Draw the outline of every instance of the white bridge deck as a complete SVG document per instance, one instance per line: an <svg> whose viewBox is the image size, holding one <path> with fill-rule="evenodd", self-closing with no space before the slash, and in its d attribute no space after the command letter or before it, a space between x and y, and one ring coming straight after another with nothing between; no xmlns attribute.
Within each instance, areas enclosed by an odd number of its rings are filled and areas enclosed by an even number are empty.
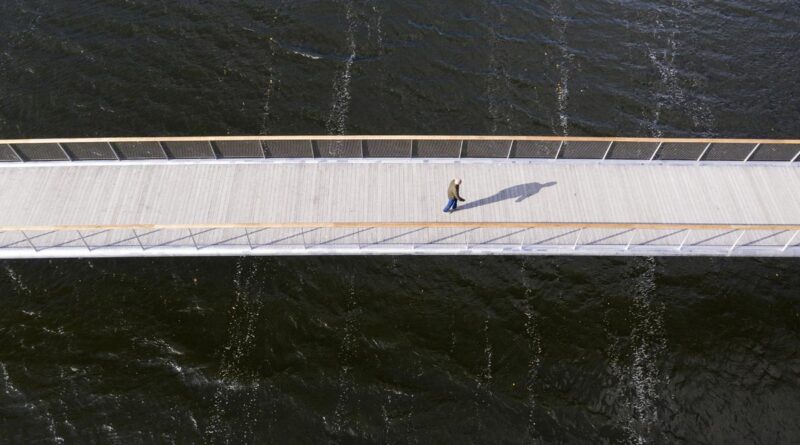
<svg viewBox="0 0 800 445"><path fill-rule="evenodd" d="M0 163L0 258L90 257L103 256L368 254L507 254L800 256L800 168L797 163L687 162L620 162L573 160L493 159L283 159L106 161ZM454 214L443 214L448 183L454 177L462 178L461 194L467 199Z"/></svg>

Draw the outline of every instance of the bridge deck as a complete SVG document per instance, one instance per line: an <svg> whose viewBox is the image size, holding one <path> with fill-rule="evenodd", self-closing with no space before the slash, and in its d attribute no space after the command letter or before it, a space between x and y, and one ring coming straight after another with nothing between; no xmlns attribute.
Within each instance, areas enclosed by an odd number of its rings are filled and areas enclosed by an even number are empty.
<svg viewBox="0 0 800 445"><path fill-rule="evenodd" d="M558 161L383 161L377 160L335 161L302 160L289 162L279 161L187 161L28 164L0 166L0 229L8 231L0 237L0 247L21 247L8 238L15 229L40 230L53 226L162 224L187 225L354 222L362 223L435 222L495 223L514 222L725 224L800 225L800 167L786 166L689 163L597 163ZM453 177L463 178L462 194L467 200L455 214L443 214L448 182ZM405 243L415 245L430 243L430 234L406 232ZM776 247L788 242L794 230L778 231L769 236ZM625 231L618 230L583 239L588 243L621 236ZM728 238L738 234L725 231L718 236ZM563 243L573 244L575 234ZM757 234L744 238L756 241Z"/></svg>

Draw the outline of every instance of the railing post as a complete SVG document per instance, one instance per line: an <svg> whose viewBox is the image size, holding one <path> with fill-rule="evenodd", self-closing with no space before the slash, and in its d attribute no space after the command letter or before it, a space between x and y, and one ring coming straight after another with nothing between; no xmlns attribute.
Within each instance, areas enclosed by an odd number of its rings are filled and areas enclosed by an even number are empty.
<svg viewBox="0 0 800 445"><path fill-rule="evenodd" d="M259 146L260 146L263 158L266 159L267 157L267 151L266 147L265 142L264 140L259 140Z"/></svg>
<svg viewBox="0 0 800 445"><path fill-rule="evenodd" d="M636 229L633 229L632 235L631 236L625 248L625 251L628 251L636 234Z"/></svg>
<svg viewBox="0 0 800 445"><path fill-rule="evenodd" d="M165 159L168 160L169 158L169 157L165 148L162 141L157 141L157 143L161 149Z"/></svg>
<svg viewBox="0 0 800 445"><path fill-rule="evenodd" d="M311 156L312 158L316 158L314 148L314 144L313 140L309 140L309 147L311 152Z"/></svg>
<svg viewBox="0 0 800 445"><path fill-rule="evenodd" d="M17 157L20 162L26 162L24 159L17 150L12 144L7 144L8 146L11 150L13 154Z"/></svg>
<svg viewBox="0 0 800 445"><path fill-rule="evenodd" d="M510 155L511 155L514 143L514 140L512 140L509 145L508 151L506 159L510 159Z"/></svg>
<svg viewBox="0 0 800 445"><path fill-rule="evenodd" d="M614 141L613 141L611 142L610 142L606 150L602 159L602 160L606 160L607 157L614 143Z"/></svg>
<svg viewBox="0 0 800 445"><path fill-rule="evenodd" d="M252 249L253 251L253 247L250 236L250 233L247 227L244 228L245 232L247 241L251 251Z"/></svg>
<svg viewBox="0 0 800 445"><path fill-rule="evenodd" d="M360 151L362 160L365 156L364 155L365 152L364 147L364 140L362 139L360 139Z"/></svg>
<svg viewBox="0 0 800 445"><path fill-rule="evenodd" d="M199 250L199 248L193 233L192 228L188 229L189 232L195 248L197 249L195 250Z"/></svg>
<svg viewBox="0 0 800 445"><path fill-rule="evenodd" d="M91 248L88 244L81 232L80 230L76 230L84 245L87 249L87 250L91 252L92 249Z"/></svg>
<svg viewBox="0 0 800 445"><path fill-rule="evenodd" d="M303 227L301 227L301 236L303 243L304 249L308 249L308 248L305 237L305 228Z"/></svg>
<svg viewBox="0 0 800 445"><path fill-rule="evenodd" d="M207 141L207 145L208 144L214 158L216 160L218 159L218 155L214 145L216 145L211 142L213 141Z"/></svg>
<svg viewBox="0 0 800 445"><path fill-rule="evenodd" d="M799 149L797 153L790 161L789 160L790 164L795 162L799 157L800 159L800 151Z"/></svg>
<svg viewBox="0 0 800 445"><path fill-rule="evenodd" d="M459 159L462 158L463 154L464 142L463 138L460 143L459 158Z"/></svg>
<svg viewBox="0 0 800 445"><path fill-rule="evenodd" d="M691 232L691 230L687 228L687 232L679 246L678 251L681 251Z"/></svg>
<svg viewBox="0 0 800 445"><path fill-rule="evenodd" d="M120 161L121 159L117 151L114 147L112 143L108 142L107 144L110 150L115 157L117 161Z"/></svg>
<svg viewBox="0 0 800 445"><path fill-rule="evenodd" d="M712 144L713 143L708 143L697 159L697 163L701 161L703 157L709 149Z"/></svg>
<svg viewBox="0 0 800 445"><path fill-rule="evenodd" d="M728 253L729 256L734 250L736 246L746 232L745 230L742 230L742 232L739 236L735 241L731 247Z"/></svg>
<svg viewBox="0 0 800 445"><path fill-rule="evenodd" d="M410 142L409 151L409 158L413 158L413 154L414 144L415 141L413 139L408 142Z"/></svg>
<svg viewBox="0 0 800 445"><path fill-rule="evenodd" d="M749 160L754 154L758 149L760 147L761 143L757 143L755 146L749 153L746 157L743 162L748 162Z"/></svg>
<svg viewBox="0 0 800 445"><path fill-rule="evenodd" d="M56 144L67 158L70 162L74 160L72 158L69 154L64 147L63 147L61 143L56 143Z"/></svg>
<svg viewBox="0 0 800 445"><path fill-rule="evenodd" d="M38 252L38 248L32 243L32 241L27 235L24 230L19 231L22 233L28 243L34 250L34 251Z"/></svg>
<svg viewBox="0 0 800 445"><path fill-rule="evenodd" d="M584 230L583 226L578 233L574 244L572 250L576 250L579 241L583 230Z"/></svg>
<svg viewBox="0 0 800 445"><path fill-rule="evenodd" d="M144 251L145 249L137 232L135 229L132 229L132 230L137 241L141 249Z"/></svg>
<svg viewBox="0 0 800 445"><path fill-rule="evenodd" d="M796 231L795 232L789 240L784 246L781 250L781 252L785 252L800 232L800 230Z"/></svg>
<svg viewBox="0 0 800 445"><path fill-rule="evenodd" d="M655 150L651 156L649 160L649 161L653 161L661 148L663 144L663 142L659 142Z"/></svg>
<svg viewBox="0 0 800 445"><path fill-rule="evenodd" d="M560 154L562 150L563 144L564 146L564 142L565 141L561 140L558 147L556 154L554 158L556 160L558 159Z"/></svg>

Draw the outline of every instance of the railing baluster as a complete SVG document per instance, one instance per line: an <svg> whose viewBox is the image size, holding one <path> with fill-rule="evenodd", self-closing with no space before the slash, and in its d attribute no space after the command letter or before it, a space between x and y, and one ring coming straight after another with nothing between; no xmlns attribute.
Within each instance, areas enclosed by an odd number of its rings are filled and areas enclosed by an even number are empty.
<svg viewBox="0 0 800 445"><path fill-rule="evenodd" d="M112 153L115 157L117 161L118 161L122 160L117 151L114 147L112 143L108 142L107 143L108 147Z"/></svg>
<svg viewBox="0 0 800 445"><path fill-rule="evenodd" d="M583 230L584 230L583 226L578 233L574 244L572 250L576 250L579 241Z"/></svg>
<svg viewBox="0 0 800 445"><path fill-rule="evenodd" d="M793 163L798 160L799 157L800 159L800 149L795 156L790 160L790 164Z"/></svg>
<svg viewBox="0 0 800 445"><path fill-rule="evenodd" d="M649 161L653 161L661 148L663 144L663 142L659 142L656 148L650 158Z"/></svg>
<svg viewBox="0 0 800 445"><path fill-rule="evenodd" d="M207 141L207 145L208 144L214 158L216 160L218 159L218 155L214 145L216 145L211 142L213 141Z"/></svg>
<svg viewBox="0 0 800 445"><path fill-rule="evenodd" d="M606 160L607 157L614 143L614 141L613 141L611 142L610 142L606 150L602 159L602 160Z"/></svg>
<svg viewBox="0 0 800 445"><path fill-rule="evenodd" d="M28 243L34 250L34 251L38 252L38 248L32 243L32 241L27 235L24 230L19 231L22 233Z"/></svg>
<svg viewBox="0 0 800 445"><path fill-rule="evenodd" d="M785 252L800 232L800 230L796 231L795 232L789 240L784 246L781 250L781 252Z"/></svg>
<svg viewBox="0 0 800 445"><path fill-rule="evenodd" d="M734 250L738 243L744 235L747 232L744 230L742 230L742 232L739 236L735 241L731 247L728 253L729 256Z"/></svg>
<svg viewBox="0 0 800 445"><path fill-rule="evenodd" d="M633 229L632 235L631 236L625 248L625 251L628 251L636 234L637 234L636 229Z"/></svg>
<svg viewBox="0 0 800 445"><path fill-rule="evenodd" d="M687 232L679 246L678 251L681 251L691 232L691 230L687 228Z"/></svg>
<svg viewBox="0 0 800 445"><path fill-rule="evenodd" d="M72 162L73 160L72 158L67 151L63 146L61 143L56 143L56 144L67 158L68 160L68 161Z"/></svg>
<svg viewBox="0 0 800 445"><path fill-rule="evenodd" d="M758 149L760 147L761 143L757 143L755 146L749 153L746 157L743 162L748 162L750 159Z"/></svg>
<svg viewBox="0 0 800 445"><path fill-rule="evenodd" d="M164 155L164 159L169 160L169 157L165 147L162 141L157 141L157 143L162 151L163 155Z"/></svg>
<svg viewBox="0 0 800 445"><path fill-rule="evenodd" d="M253 250L253 245L251 241L250 233L247 227L244 228L244 229L248 243L248 245L250 248L250 250Z"/></svg>
<svg viewBox="0 0 800 445"><path fill-rule="evenodd" d="M193 232L191 228L188 229L190 236L193 242L195 249L199 250L198 244L197 243Z"/></svg>
<svg viewBox="0 0 800 445"><path fill-rule="evenodd" d="M132 230L137 241L140 247L143 251L145 250L144 246L136 230L134 229L132 229Z"/></svg>
<svg viewBox="0 0 800 445"><path fill-rule="evenodd" d="M83 243L87 250L91 252L92 249L91 248L88 244L81 232L80 230L76 230Z"/></svg>
<svg viewBox="0 0 800 445"><path fill-rule="evenodd" d="M26 162L19 152L18 151L13 145L14 144L7 144L8 146L11 150L13 154L17 157L20 162Z"/></svg>
<svg viewBox="0 0 800 445"><path fill-rule="evenodd" d="M697 159L697 162L700 162L706 153L709 149L711 147L712 143L708 143Z"/></svg>

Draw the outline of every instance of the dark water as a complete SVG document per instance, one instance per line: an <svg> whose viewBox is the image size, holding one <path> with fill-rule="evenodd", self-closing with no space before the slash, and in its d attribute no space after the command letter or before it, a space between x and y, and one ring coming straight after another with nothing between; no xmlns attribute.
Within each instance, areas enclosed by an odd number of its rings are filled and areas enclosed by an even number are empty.
<svg viewBox="0 0 800 445"><path fill-rule="evenodd" d="M0 313L0 431L5 443L279 442L502 443L533 441L599 443L793 443L800 435L797 414L800 410L800 357L797 350L800 328L799 261L683 259L501 258L305 258L30 261L2 263Z"/></svg>
<svg viewBox="0 0 800 445"><path fill-rule="evenodd" d="M317 443L321 442L436 443L797 443L800 439L800 279L797 260L602 258L309 258L22 261L0 262L0 443ZM800 118L800 2L766 1L454 2L301 1L4 0L0 4L0 137L326 133L403 134L532 134L755 137L797 137Z"/></svg>

